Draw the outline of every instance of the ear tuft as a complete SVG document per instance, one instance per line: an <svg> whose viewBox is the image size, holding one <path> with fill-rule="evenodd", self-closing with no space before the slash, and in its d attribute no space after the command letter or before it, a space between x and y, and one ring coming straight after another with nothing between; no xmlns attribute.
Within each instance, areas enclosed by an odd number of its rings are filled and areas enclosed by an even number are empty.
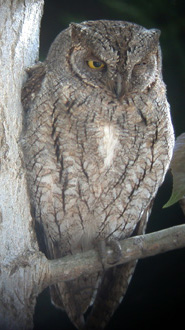
<svg viewBox="0 0 185 330"><path fill-rule="evenodd" d="M149 31L150 33L150 37L153 41L154 43L158 43L159 42L159 38L161 34L161 31L158 29L150 29Z"/></svg>
<svg viewBox="0 0 185 330"><path fill-rule="evenodd" d="M83 40L83 37L88 34L89 29L88 27L82 24L76 23L72 23L69 25L71 32L71 38L73 42L77 42L77 43L81 40Z"/></svg>

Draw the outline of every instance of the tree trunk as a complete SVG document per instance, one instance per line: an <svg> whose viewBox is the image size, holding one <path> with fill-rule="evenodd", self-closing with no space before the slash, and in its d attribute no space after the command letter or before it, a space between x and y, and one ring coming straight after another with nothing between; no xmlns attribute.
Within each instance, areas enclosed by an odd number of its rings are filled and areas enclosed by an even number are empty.
<svg viewBox="0 0 185 330"><path fill-rule="evenodd" d="M43 9L43 0L0 0L0 93L0 177L0 329L32 329L32 319L35 303L36 294L38 293L37 272L37 268L35 261L38 257L43 258L39 252L34 233L32 229L32 219L30 215L29 200L26 185L25 172L22 166L22 155L19 143L22 126L21 88L26 75L25 68L34 64L38 57L39 37L41 16ZM37 283L36 287L33 283Z"/></svg>

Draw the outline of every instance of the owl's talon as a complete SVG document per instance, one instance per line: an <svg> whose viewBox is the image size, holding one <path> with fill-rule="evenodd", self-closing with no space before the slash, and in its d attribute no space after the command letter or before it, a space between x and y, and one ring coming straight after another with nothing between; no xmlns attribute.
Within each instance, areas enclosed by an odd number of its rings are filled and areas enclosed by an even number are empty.
<svg viewBox="0 0 185 330"><path fill-rule="evenodd" d="M118 240L114 239L109 239L107 243L107 245L112 249L108 251L107 262L107 264L115 264L120 260L122 252L121 250L121 246Z"/></svg>
<svg viewBox="0 0 185 330"><path fill-rule="evenodd" d="M100 260L102 264L103 270L105 270L107 264L106 260L107 258L106 245L106 241L104 240L100 240L96 245L96 249L98 253L99 257Z"/></svg>
<svg viewBox="0 0 185 330"><path fill-rule="evenodd" d="M106 240L102 240L98 242L97 247L98 253L100 257L101 262L104 269L107 268L107 265L113 265L117 263L120 259L122 251L121 252L121 247L119 241L115 239L110 239ZM110 247L111 248L107 251L106 247Z"/></svg>

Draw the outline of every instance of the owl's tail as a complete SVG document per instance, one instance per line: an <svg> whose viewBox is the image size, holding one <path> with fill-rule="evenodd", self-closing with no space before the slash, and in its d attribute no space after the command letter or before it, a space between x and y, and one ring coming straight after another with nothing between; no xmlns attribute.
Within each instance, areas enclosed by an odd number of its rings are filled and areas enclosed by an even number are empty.
<svg viewBox="0 0 185 330"><path fill-rule="evenodd" d="M136 261L123 265L114 267L106 271L102 279L97 292L96 293L96 297L91 311L85 322L85 320L83 315L86 311L88 307L92 304L96 289L95 289L100 273L93 274L89 277L82 276L76 280L61 283L50 287L50 291L51 299L55 306L65 310L74 325L81 330L99 330L104 329L115 311L119 305L128 288L129 282L135 269Z"/></svg>
<svg viewBox="0 0 185 330"><path fill-rule="evenodd" d="M126 293L129 283L134 271L137 261L131 261L131 262L111 268L102 273L95 273L88 276L83 275L74 280L60 283L51 287L50 290L52 302L57 306L65 310L74 325L80 330L99 330L104 329L107 324ZM133 235L139 235L144 233L148 217L152 203L151 203L144 213L133 233ZM93 305L91 310L85 321L83 315L91 304Z"/></svg>
<svg viewBox="0 0 185 330"><path fill-rule="evenodd" d="M138 260L134 260L134 261L108 269L104 274L101 282L99 286L95 300L90 314L87 320L85 325L84 330L99 330L104 329L122 300L127 290L130 281L134 272ZM134 231L132 236L144 234L146 228L148 217L150 213L153 202L152 200L148 207L144 212Z"/></svg>
<svg viewBox="0 0 185 330"><path fill-rule="evenodd" d="M99 287L95 301L93 305L92 310L87 320L84 330L97 330L104 329L122 300L127 290L129 283L134 271L137 261L133 261L123 265L117 266L106 271L104 275L100 286Z"/></svg>
<svg viewBox="0 0 185 330"><path fill-rule="evenodd" d="M85 325L84 314L88 308L93 302L93 298L97 289L98 284L98 280L100 276L100 273L95 273L90 276L81 276L77 279L66 282L62 282L58 284L54 285L50 287L50 294L52 302L55 306L59 308L64 309L70 319L75 326L79 329L84 329Z"/></svg>

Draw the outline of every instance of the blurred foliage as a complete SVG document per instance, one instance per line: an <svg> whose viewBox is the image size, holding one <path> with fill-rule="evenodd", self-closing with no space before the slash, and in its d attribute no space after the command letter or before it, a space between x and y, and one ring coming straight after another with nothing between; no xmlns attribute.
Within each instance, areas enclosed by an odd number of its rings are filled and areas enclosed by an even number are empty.
<svg viewBox="0 0 185 330"><path fill-rule="evenodd" d="M42 22L41 39L41 60L45 57L50 44L58 33L69 25L71 21L80 22L84 20L107 19L125 20L134 22L149 28L159 28L162 32L160 38L163 56L163 71L164 79L168 87L168 97L172 112L172 116L176 134L177 136L185 131L185 103L184 99L185 89L185 6L185 0L113 0L62 0L45 0L45 10Z"/></svg>
<svg viewBox="0 0 185 330"><path fill-rule="evenodd" d="M180 200L185 196L185 133L184 133L179 136L176 140L173 156L170 167L172 172L173 178L173 187L172 194L170 198L166 204L162 207L168 207L174 204Z"/></svg>

